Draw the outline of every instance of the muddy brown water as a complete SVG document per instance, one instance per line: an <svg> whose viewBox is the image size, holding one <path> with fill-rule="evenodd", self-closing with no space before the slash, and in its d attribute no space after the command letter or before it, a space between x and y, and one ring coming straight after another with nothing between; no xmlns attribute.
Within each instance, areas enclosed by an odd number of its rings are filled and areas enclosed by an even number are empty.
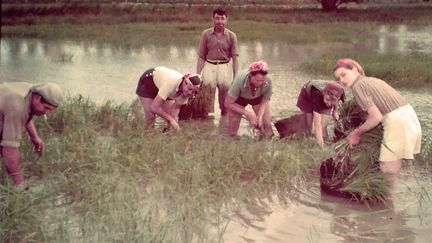
<svg viewBox="0 0 432 243"><path fill-rule="evenodd" d="M432 238L432 180L430 174L420 171L410 164L404 164L397 187L397 199L391 207L370 208L321 194L319 190L319 180L313 181L299 189L298 195L289 195L287 203L279 203L275 199L254 211L243 210L244 217L227 215L231 220L227 227L223 238L225 242L429 242ZM136 97L135 92L137 81L143 71L150 67L162 65L176 69L182 72L194 72L196 65L196 46L169 46L147 45L133 49L97 44L69 41L60 42L31 39L1 38L1 49L0 82L28 81L33 82L59 82L70 95L82 94L99 103L109 100L131 103ZM270 104L274 121L288 116L297 112L296 98L302 84L311 79L330 79L331 75L319 77L297 71L294 65L311 58L320 58L323 54L336 53L354 48L361 52L398 53L418 52L432 54L432 26L383 26L376 30L377 38L350 45L339 44L289 45L282 41L273 43L240 41L240 66L245 69L250 62L261 59L266 60L270 65L274 93ZM432 95L424 91L414 91L400 90L413 106L423 126L423 131L432 128L430 112L432 105ZM240 134L251 134L248 124L242 121ZM214 124L223 125L218 110L215 106Z"/></svg>

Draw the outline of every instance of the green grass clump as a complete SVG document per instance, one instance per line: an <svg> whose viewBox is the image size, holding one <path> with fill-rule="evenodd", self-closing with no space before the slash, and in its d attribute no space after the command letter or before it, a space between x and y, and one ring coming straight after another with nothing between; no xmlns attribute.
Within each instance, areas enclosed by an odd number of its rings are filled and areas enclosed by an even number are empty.
<svg viewBox="0 0 432 243"><path fill-rule="evenodd" d="M336 61L340 58L348 57L358 61L365 71L366 75L379 78L387 82L395 87L432 89L432 69L428 68L432 65L432 57L425 54L346 54L344 55L340 54L337 56L329 56L314 60L300 65L300 68L308 72L319 75L324 75L332 77L332 70Z"/></svg>
<svg viewBox="0 0 432 243"><path fill-rule="evenodd" d="M225 228L230 219L225 216L244 208L264 208L260 200L276 194L282 200L286 200L292 190L305 182L312 176L316 176L316 168L326 152L318 148L313 141L305 139L297 143L283 143L277 140L267 141L255 141L248 137L233 140L214 134L214 125L197 121L192 121L182 124L182 133L171 132L162 133L157 130L149 132L144 130L145 122L140 115L136 102L130 106L108 102L99 106L81 96L66 99L65 105L45 119L39 116L35 121L40 135L47 145L43 157L38 157L33 153L31 144L26 138L22 145L24 174L30 186L30 193L17 192L7 182L0 190L0 212L1 238L6 242L54 242L77 241L104 242L118 241L135 242L189 242L193 241L210 242L222 236ZM3 180L9 180L3 172Z"/></svg>

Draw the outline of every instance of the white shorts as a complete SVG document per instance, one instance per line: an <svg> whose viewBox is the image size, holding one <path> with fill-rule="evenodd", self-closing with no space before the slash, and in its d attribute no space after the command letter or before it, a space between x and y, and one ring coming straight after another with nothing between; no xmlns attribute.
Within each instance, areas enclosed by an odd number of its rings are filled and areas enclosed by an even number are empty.
<svg viewBox="0 0 432 243"><path fill-rule="evenodd" d="M232 66L231 62L227 62L229 63L215 65L207 62L206 61L202 71L202 76L203 84L206 85L210 85L213 87L215 87L219 85L223 85L230 86L233 78L232 75Z"/></svg>
<svg viewBox="0 0 432 243"><path fill-rule="evenodd" d="M421 145L421 126L414 110L411 105L406 105L395 110L385 115L382 122L384 132L382 145L381 146L379 160L383 162L388 161L392 161L400 159L414 159L414 154L420 153Z"/></svg>

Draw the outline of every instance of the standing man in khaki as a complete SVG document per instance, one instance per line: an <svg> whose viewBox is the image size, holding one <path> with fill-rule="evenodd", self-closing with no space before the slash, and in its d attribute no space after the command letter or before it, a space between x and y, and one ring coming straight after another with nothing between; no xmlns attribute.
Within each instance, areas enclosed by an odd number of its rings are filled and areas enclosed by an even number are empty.
<svg viewBox="0 0 432 243"><path fill-rule="evenodd" d="M219 8L214 10L212 15L213 27L205 30L202 33L198 54L199 56L197 64L197 73L202 75L203 83L203 87L202 92L206 92L204 96L210 96L211 102L205 104L206 116L209 113L214 112L214 99L216 87L218 88L219 107L221 111L221 116L226 115L226 110L224 103L231 82L236 75L238 70L238 57L239 53L237 43L237 38L235 33L225 28L228 21L228 17L224 9Z"/></svg>

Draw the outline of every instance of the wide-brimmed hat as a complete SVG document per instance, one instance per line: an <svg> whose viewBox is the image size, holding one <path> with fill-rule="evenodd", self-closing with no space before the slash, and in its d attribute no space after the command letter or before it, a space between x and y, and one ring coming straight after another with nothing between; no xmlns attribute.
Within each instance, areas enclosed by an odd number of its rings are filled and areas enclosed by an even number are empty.
<svg viewBox="0 0 432 243"><path fill-rule="evenodd" d="M62 104L64 97L63 92L61 88L58 84L52 83L39 83L41 84L36 84L32 86L31 91L40 95L48 102L53 105L58 106Z"/></svg>

